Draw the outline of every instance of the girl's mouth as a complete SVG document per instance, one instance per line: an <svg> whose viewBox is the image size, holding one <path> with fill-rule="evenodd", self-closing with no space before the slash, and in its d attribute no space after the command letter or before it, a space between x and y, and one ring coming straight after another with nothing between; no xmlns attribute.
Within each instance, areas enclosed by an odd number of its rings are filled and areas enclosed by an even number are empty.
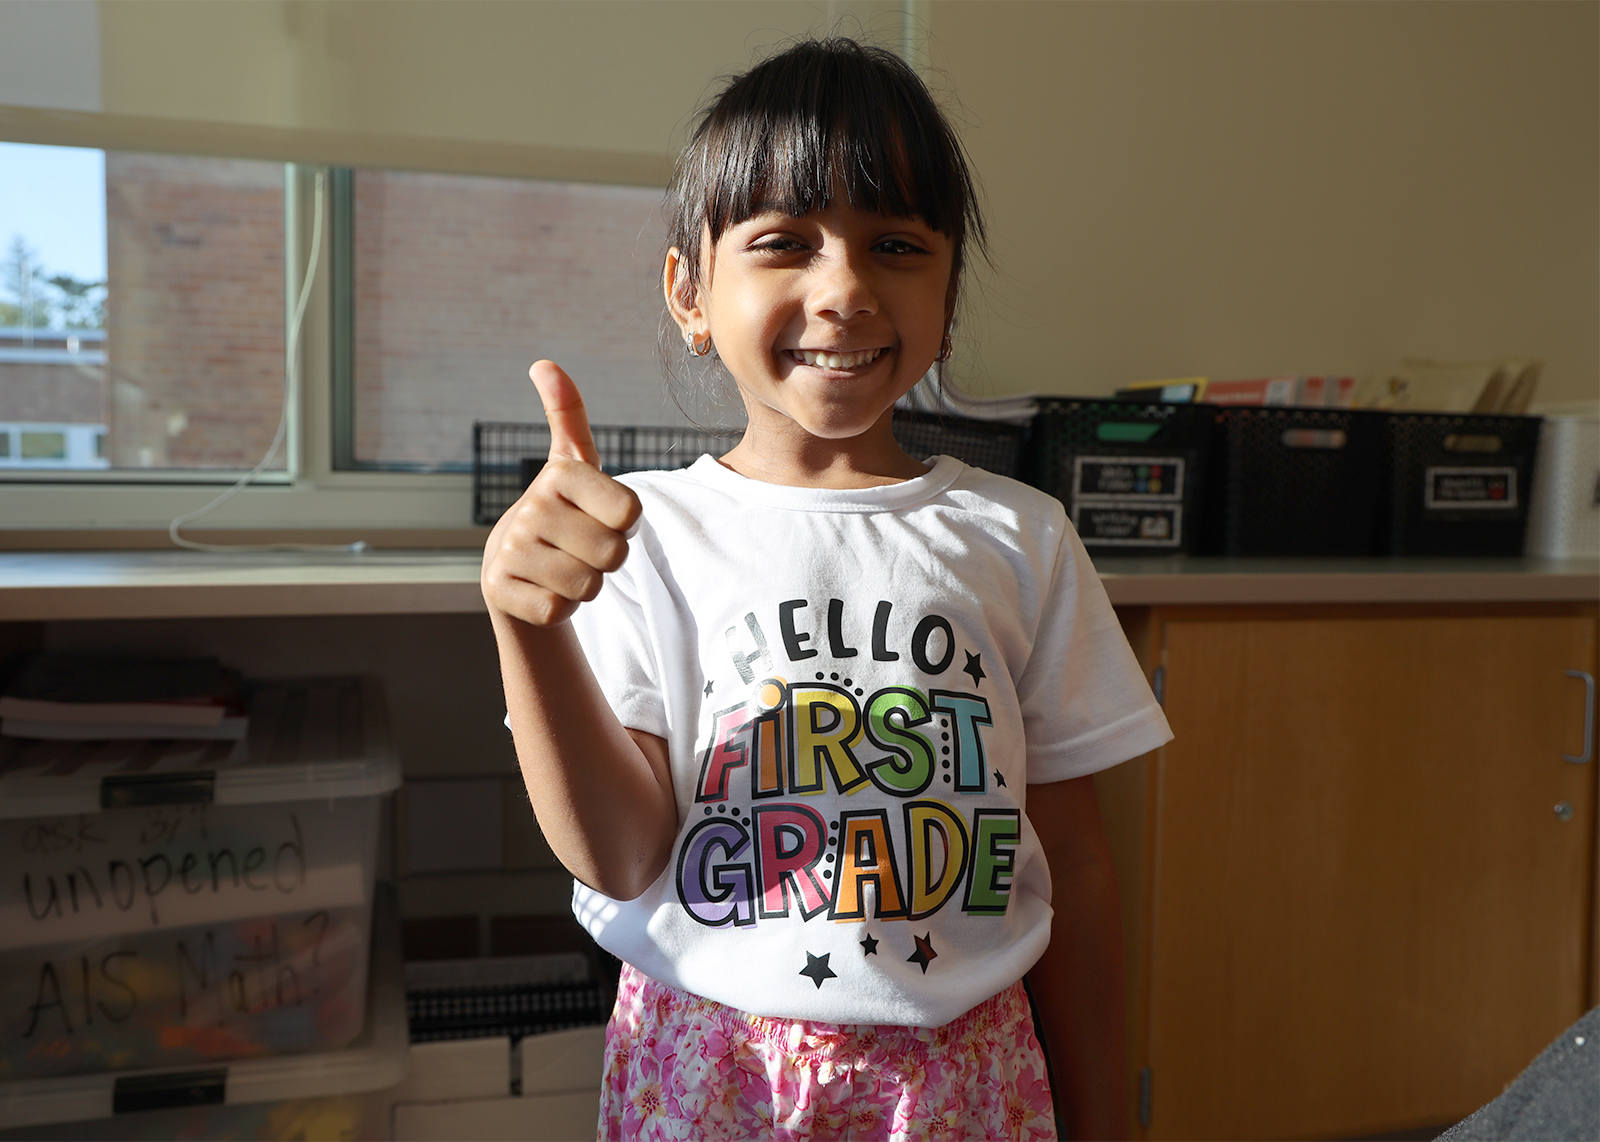
<svg viewBox="0 0 1600 1142"><path fill-rule="evenodd" d="M799 363L833 369L853 369L869 364L878 358L885 351L882 347L865 350L842 353L804 349L793 349L786 351L792 359Z"/></svg>

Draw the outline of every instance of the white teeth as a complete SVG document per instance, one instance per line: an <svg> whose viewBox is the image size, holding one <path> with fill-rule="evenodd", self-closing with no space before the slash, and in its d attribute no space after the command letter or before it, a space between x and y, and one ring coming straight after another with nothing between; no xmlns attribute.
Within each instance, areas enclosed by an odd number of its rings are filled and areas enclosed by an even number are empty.
<svg viewBox="0 0 1600 1142"><path fill-rule="evenodd" d="M802 349L793 351L808 365L837 369L844 368L855 368L869 363L877 358L883 350L879 349L866 350L844 354Z"/></svg>

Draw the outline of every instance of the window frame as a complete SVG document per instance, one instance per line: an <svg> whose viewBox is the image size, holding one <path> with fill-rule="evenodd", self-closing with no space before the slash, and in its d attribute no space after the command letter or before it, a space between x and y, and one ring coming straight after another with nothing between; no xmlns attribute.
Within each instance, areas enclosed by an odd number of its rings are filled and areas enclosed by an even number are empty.
<svg viewBox="0 0 1600 1142"><path fill-rule="evenodd" d="M354 180L358 167L328 167L326 214L330 297L328 307L329 335L329 386L331 473L353 472L424 475L471 475L471 463L430 464L421 462L361 460L356 455L355 345L356 297Z"/></svg>
<svg viewBox="0 0 1600 1142"><path fill-rule="evenodd" d="M647 189L664 197L666 183L567 178L456 171L442 172L396 167L331 167L328 182L328 240L331 271L330 333L332 472L403 473L418 475L472 475L472 459L437 461L394 459L362 459L357 453L358 402L356 384L358 304L356 276L357 230L355 184L358 175L365 172L404 174L425 173L565 186L588 185L603 189L622 187ZM522 420L524 415L490 415L477 418L482 421ZM652 333L652 353L657 349Z"/></svg>
<svg viewBox="0 0 1600 1142"><path fill-rule="evenodd" d="M0 485L9 491L17 485L88 485L96 488L121 485L158 486L170 485L227 487L251 468L0 468ZM295 163L247 156L253 161L279 162L283 166L285 239L284 250L284 322L286 331L293 314L295 285L291 271L296 264L296 237L292 230L296 216ZM294 482L295 425L291 419L281 449L284 467L266 469L252 481L252 485L286 485ZM287 408L292 410L295 399L287 354L284 360ZM74 143L46 143L37 145L94 149L104 153L125 150L117 147L95 147ZM178 155L182 152L143 151L160 155ZM238 158L231 156L193 156L197 157ZM0 528L7 522L0 515Z"/></svg>
<svg viewBox="0 0 1600 1142"><path fill-rule="evenodd" d="M351 352L352 312L339 316L332 280L350 281L353 246L340 256L335 218L351 204L340 207L341 178L329 177L324 207L327 231L298 343L298 382L290 388L286 471L264 474L212 514L184 526L187 533L374 535L421 537L430 546L479 544L487 529L472 523L471 472L356 464L353 457L352 388L340 394L334 375L354 362L335 359ZM23 143L284 162L292 190L286 194L286 267L302 267L309 242L315 170L390 169L661 188L671 179L672 158L666 155L366 135L346 132L232 125L0 106L0 138ZM117 469L77 472L0 473L0 547L28 547L64 539L94 545L97 532L113 543L141 542L136 536L165 531L171 520L204 504L206 496L234 482L243 472ZM286 328L297 275L290 268L285 275Z"/></svg>

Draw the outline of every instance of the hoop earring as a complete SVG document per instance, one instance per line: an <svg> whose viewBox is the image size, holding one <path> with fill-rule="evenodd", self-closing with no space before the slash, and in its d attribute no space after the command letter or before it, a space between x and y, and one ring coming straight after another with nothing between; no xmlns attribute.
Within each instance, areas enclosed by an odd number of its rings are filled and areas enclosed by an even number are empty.
<svg viewBox="0 0 1600 1142"><path fill-rule="evenodd" d="M935 361L940 362L948 361L952 357L953 348L952 339L947 332L943 338L939 354L936 356Z"/></svg>
<svg viewBox="0 0 1600 1142"><path fill-rule="evenodd" d="M686 351L691 355L698 358L703 358L710 355L713 349L712 341L708 331L703 342L697 341L692 333L686 335Z"/></svg>

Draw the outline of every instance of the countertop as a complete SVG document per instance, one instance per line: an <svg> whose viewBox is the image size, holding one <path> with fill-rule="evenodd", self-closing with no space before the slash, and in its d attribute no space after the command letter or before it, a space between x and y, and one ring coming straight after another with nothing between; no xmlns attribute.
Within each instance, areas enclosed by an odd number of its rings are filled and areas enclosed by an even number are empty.
<svg viewBox="0 0 1600 1142"><path fill-rule="evenodd" d="M482 612L479 551L370 551L362 554L274 552L211 553L144 551L0 552L0 620L39 620ZM1600 560L1289 560L1181 558L1144 560L1101 559L1096 566L1115 605L1596 601L1600 596Z"/></svg>

